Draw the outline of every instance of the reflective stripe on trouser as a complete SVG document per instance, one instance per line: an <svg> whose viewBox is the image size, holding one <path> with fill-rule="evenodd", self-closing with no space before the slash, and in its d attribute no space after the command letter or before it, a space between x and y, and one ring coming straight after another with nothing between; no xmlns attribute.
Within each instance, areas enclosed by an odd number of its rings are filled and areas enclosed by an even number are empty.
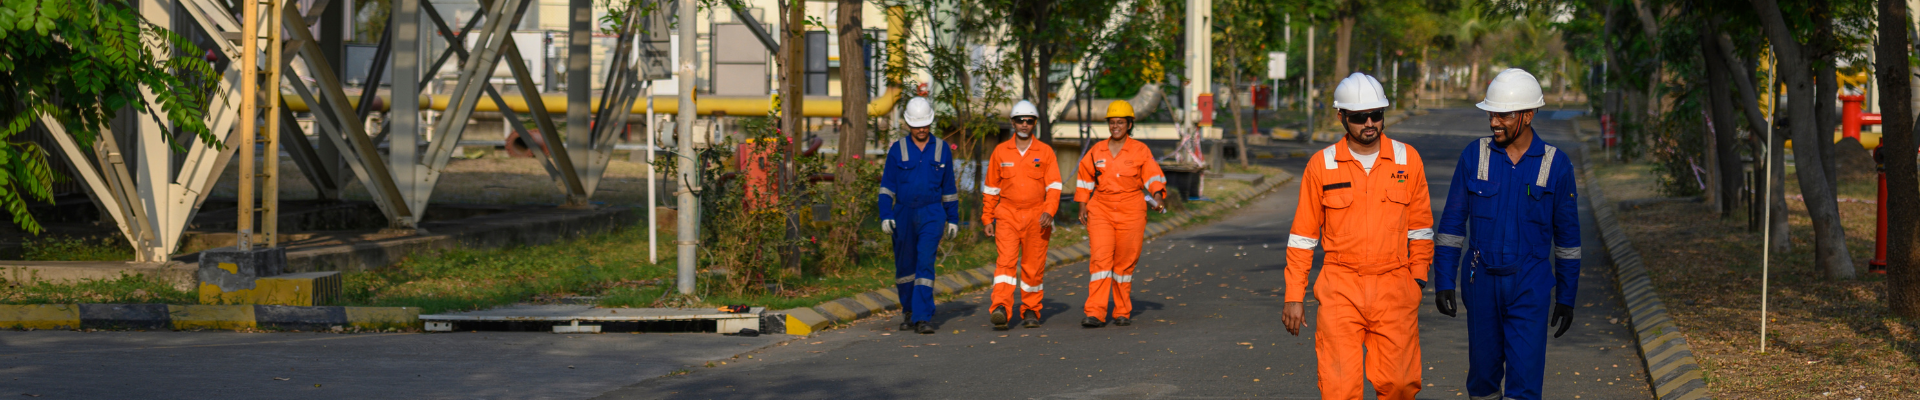
<svg viewBox="0 0 1920 400"><path fill-rule="evenodd" d="M1553 301L1551 295L1554 283L1550 264L1542 263L1532 267L1523 267L1514 275L1495 276L1472 265L1471 278L1462 283L1462 293L1468 314L1469 332L1469 368L1467 382L1468 395L1473 397L1490 396L1527 400L1541 399L1549 312Z"/></svg>
<svg viewBox="0 0 1920 400"><path fill-rule="evenodd" d="M1349 270L1335 271L1343 267L1328 266L1319 276L1312 295L1319 302L1313 336L1317 359L1318 384L1322 399L1362 399L1364 382L1371 381L1379 399L1412 399L1421 389L1421 350L1418 333L1418 308L1424 293L1407 269L1397 269L1381 275L1362 275Z"/></svg>
<svg viewBox="0 0 1920 400"><path fill-rule="evenodd" d="M896 290L902 306L902 312L910 315L910 322L930 321L934 312L933 287L935 257L946 223L944 206L938 203L909 209L897 214L895 220L897 225L893 238L896 273Z"/></svg>
<svg viewBox="0 0 1920 400"><path fill-rule="evenodd" d="M1090 208L1087 226L1091 253L1089 265L1090 277L1088 298L1084 306L1086 316L1104 320L1109 318L1108 308L1110 296L1112 304L1111 316L1132 318L1131 279L1141 252L1146 217L1145 200L1137 195L1119 195L1115 196L1097 196L1083 206ZM1125 197L1116 201L1104 199Z"/></svg>
<svg viewBox="0 0 1920 400"><path fill-rule="evenodd" d="M997 220L994 240L998 253L996 261L995 278L990 309L1002 308L1007 310L1011 319L1020 320L1026 311L1039 312L1042 307L1046 254L1051 230L1040 225L1038 212L1033 215ZM1018 312L1014 306L1016 295L1020 304ZM1016 219L1027 222L1019 224Z"/></svg>

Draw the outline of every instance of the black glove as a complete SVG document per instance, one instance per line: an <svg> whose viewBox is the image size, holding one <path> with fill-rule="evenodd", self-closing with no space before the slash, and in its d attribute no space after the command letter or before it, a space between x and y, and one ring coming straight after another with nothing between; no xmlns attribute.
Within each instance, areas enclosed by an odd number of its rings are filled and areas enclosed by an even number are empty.
<svg viewBox="0 0 1920 400"><path fill-rule="evenodd" d="M1556 303L1554 308L1550 317L1550 326L1559 326L1558 330L1554 333L1553 337L1556 338L1560 337L1567 332L1573 322L1572 317L1573 307L1569 305Z"/></svg>
<svg viewBox="0 0 1920 400"><path fill-rule="evenodd" d="M1435 299L1435 304L1438 311L1450 317L1456 317L1457 306L1456 299L1456 290L1442 290L1437 292Z"/></svg>

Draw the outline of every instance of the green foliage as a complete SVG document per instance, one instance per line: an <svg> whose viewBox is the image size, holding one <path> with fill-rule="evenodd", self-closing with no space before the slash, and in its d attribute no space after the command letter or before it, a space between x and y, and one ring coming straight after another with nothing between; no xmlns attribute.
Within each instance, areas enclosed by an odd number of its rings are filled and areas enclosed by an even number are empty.
<svg viewBox="0 0 1920 400"><path fill-rule="evenodd" d="M24 253L21 259L31 261L128 261L134 258L131 246L119 235L91 238L51 236L28 238L23 244Z"/></svg>
<svg viewBox="0 0 1920 400"><path fill-rule="evenodd" d="M35 124L44 114L59 122L82 147L87 149L105 126L122 108L164 116L167 125L195 135L210 146L220 145L205 123L207 101L218 81L210 63L196 56L170 57L164 53L197 55L200 51L185 38L142 18L132 4L119 0L16 0L0 4L0 125L0 167L6 168L0 179L0 203L21 227L36 234L42 229L25 210L26 199L51 200L49 186L56 177L47 166L45 150L29 144L8 140ZM175 151L185 151L182 144L174 142L174 135L164 135Z"/></svg>
<svg viewBox="0 0 1920 400"><path fill-rule="evenodd" d="M0 304L76 304L83 303L106 304L197 304L197 294L177 289L170 284L144 275L130 274L113 279L92 279L69 283L30 282L5 282L0 287Z"/></svg>

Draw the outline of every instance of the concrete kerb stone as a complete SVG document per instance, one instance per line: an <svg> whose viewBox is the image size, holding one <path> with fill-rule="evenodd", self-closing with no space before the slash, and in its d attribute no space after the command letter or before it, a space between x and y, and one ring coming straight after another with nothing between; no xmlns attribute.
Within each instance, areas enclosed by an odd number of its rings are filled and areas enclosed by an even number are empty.
<svg viewBox="0 0 1920 400"><path fill-rule="evenodd" d="M899 298L893 288L883 288L825 302L817 306L767 312L762 316L764 333L781 333L804 336L817 332L836 322L846 322L866 317L883 310L891 310L900 308ZM1283 171L1276 179L1259 179L1250 190L1230 196L1225 200L1208 206L1181 212L1172 217L1150 225L1148 238L1156 237L1172 231L1204 216L1237 208L1239 202L1266 194L1279 185L1295 177ZM990 264L982 267L951 272L935 278L935 294L959 293L992 285L994 266ZM1082 241L1071 246L1049 249L1047 258L1050 265L1074 262L1089 256L1091 252L1088 242ZM876 304L863 304L862 300Z"/></svg>
<svg viewBox="0 0 1920 400"><path fill-rule="evenodd" d="M1647 372L1647 383L1657 398L1662 400L1709 399L1713 396L1704 380L1703 372L1686 340L1672 320L1646 272L1641 255L1631 247L1631 243L1610 208L1601 206L1607 203L1604 193L1593 183L1594 175L1592 168L1585 161L1590 159L1590 151L1583 147L1582 170L1584 179L1581 184L1591 205L1603 236L1603 242L1615 265L1616 287L1629 307L1629 323L1636 336L1638 352L1643 360L1643 371Z"/></svg>
<svg viewBox="0 0 1920 400"><path fill-rule="evenodd" d="M321 330L336 327L353 327L366 330L415 329L420 328L419 309L411 307L353 307L331 306L314 307L257 305L178 305L156 304L41 304L37 305L0 305L0 328L22 329L195 330L244 330L248 329Z"/></svg>

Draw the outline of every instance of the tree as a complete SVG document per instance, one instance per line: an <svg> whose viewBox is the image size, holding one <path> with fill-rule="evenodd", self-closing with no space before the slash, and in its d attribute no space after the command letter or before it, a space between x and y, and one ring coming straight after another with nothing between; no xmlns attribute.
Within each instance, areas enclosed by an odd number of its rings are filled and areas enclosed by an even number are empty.
<svg viewBox="0 0 1920 400"><path fill-rule="evenodd" d="M210 146L221 146L204 122L208 97L219 81L209 62L194 56L168 57L168 53L198 55L200 50L183 37L144 19L133 5L123 0L11 0L0 4L0 143L0 207L5 207L16 225L36 235L43 229L27 211L27 200L51 201L50 185L59 177L49 167L45 150L29 142L8 141L48 115L57 122L84 148L89 148L108 122L124 109L155 118L161 115L176 128L192 134ZM167 139L177 152L185 148L170 134Z"/></svg>
<svg viewBox="0 0 1920 400"><path fill-rule="evenodd" d="M865 54L865 38L862 22L863 0L838 0L837 27L839 48L844 60L855 60L851 62L843 61L840 66L842 90L842 122L839 132L839 164L843 165L851 162L865 152L866 137L868 117L867 113L869 90L866 65L860 61L866 58L858 55Z"/></svg>
<svg viewBox="0 0 1920 400"><path fill-rule="evenodd" d="M1252 73L1251 69L1265 70L1266 56L1262 50L1271 36L1265 33L1265 9L1268 3L1255 0L1219 0L1215 5L1215 21L1217 25L1213 30L1215 47L1226 50L1214 64L1225 70L1230 96L1239 88L1242 82L1242 71ZM1248 165L1247 130L1243 111L1247 105L1240 101L1230 101L1239 148L1243 150L1237 152L1239 161L1243 167Z"/></svg>
<svg viewBox="0 0 1920 400"><path fill-rule="evenodd" d="M1831 181L1823 166L1827 161L1817 143L1831 141L1827 134L1819 131L1816 107L1820 104L1813 71L1829 54L1821 54L1820 33L1802 34L1789 24L1775 0L1751 0L1761 19L1763 29L1777 56L1778 68L1789 96L1785 103L1793 139L1805 147L1794 153L1796 164L1802 166L1796 173L1813 226L1816 263L1832 279L1849 279L1855 276L1853 261L1845 245L1846 236L1840 221L1837 202ZM1818 20L1832 17L1819 12L1827 3L1815 0L1811 19Z"/></svg>
<svg viewBox="0 0 1920 400"><path fill-rule="evenodd" d="M1886 171L1888 210L1902 210L1889 213L1887 253L1888 273L1888 303L1894 313L1910 320L1920 319L1920 213L1913 212L1920 209L1920 171L1906 149L1915 149L1913 107L1911 45L1908 40L1913 22L1905 1L1879 0L1878 43L1875 49L1876 76L1882 91L1880 99L1882 114L1887 116L1882 125L1882 146Z"/></svg>

